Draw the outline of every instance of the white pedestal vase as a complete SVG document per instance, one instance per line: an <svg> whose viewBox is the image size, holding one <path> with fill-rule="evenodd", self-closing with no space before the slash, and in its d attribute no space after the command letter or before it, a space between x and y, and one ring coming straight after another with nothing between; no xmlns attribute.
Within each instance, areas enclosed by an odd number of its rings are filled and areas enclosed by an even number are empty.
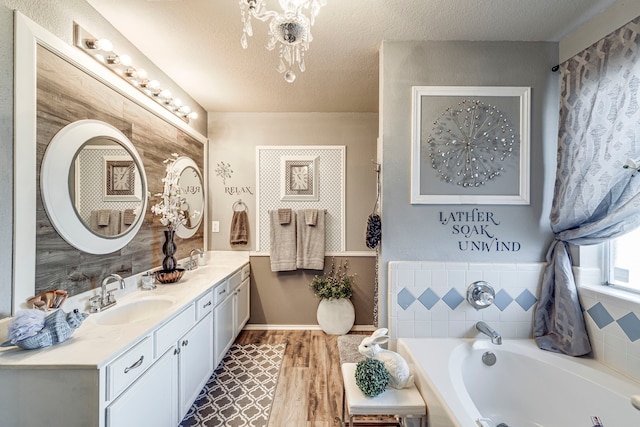
<svg viewBox="0 0 640 427"><path fill-rule="evenodd" d="M341 298L339 299L322 299L319 304L317 311L317 320L320 327L326 334L333 335L343 335L349 332L353 325L355 320L355 310L349 298Z"/></svg>

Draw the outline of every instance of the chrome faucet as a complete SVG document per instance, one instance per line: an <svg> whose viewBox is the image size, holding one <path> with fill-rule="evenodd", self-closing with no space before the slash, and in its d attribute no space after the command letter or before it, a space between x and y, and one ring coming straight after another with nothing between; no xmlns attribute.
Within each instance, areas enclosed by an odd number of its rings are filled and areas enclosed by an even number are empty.
<svg viewBox="0 0 640 427"><path fill-rule="evenodd" d="M97 295L91 298L90 299L90 312L94 313L102 311L116 304L115 296L112 294L113 290L107 292L106 286L113 281L117 281L119 284L119 289L125 289L126 285L124 279L119 275L114 273L109 275L104 278L101 284L101 295Z"/></svg>
<svg viewBox="0 0 640 427"><path fill-rule="evenodd" d="M201 257L204 253L202 249L191 249L189 257L189 261L187 265L187 270L193 270L198 268L198 259L194 260L193 257L194 252L198 253Z"/></svg>
<svg viewBox="0 0 640 427"><path fill-rule="evenodd" d="M492 343L498 345L502 345L502 338L500 334L483 321L478 321L475 326L478 331L490 337Z"/></svg>

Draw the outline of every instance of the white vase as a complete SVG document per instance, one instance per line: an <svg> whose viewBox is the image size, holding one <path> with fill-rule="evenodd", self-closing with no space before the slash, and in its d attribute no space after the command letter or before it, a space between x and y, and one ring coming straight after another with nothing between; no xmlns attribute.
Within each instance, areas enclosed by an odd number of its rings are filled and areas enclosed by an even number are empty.
<svg viewBox="0 0 640 427"><path fill-rule="evenodd" d="M322 299L318 305L317 314L317 320L320 327L326 334L333 335L343 335L350 331L355 321L355 310L349 298L341 298L339 299Z"/></svg>

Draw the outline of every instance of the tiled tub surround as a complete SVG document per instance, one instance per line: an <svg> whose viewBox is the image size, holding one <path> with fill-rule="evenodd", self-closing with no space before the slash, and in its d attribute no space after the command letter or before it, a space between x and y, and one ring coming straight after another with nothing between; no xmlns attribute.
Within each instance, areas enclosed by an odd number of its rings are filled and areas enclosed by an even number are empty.
<svg viewBox="0 0 640 427"><path fill-rule="evenodd" d="M574 268L574 272L579 288L579 294L585 315L585 319L595 359L616 370L640 382L640 294L636 294L601 285L602 281L599 269Z"/></svg>
<svg viewBox="0 0 640 427"><path fill-rule="evenodd" d="M477 321L484 320L505 338L531 338L534 312L545 263L506 264L403 261L391 261L389 265L389 294L390 312L389 327L393 338L453 337L457 338L474 337L479 335L474 326ZM480 280L488 282L496 292L495 303L486 309L476 310L466 300L467 287L472 283Z"/></svg>

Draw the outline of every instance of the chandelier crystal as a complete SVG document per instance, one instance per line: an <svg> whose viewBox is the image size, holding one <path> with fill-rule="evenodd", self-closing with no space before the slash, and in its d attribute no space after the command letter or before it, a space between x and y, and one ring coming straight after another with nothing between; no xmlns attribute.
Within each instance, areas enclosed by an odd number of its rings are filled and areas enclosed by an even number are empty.
<svg viewBox="0 0 640 427"><path fill-rule="evenodd" d="M266 48L270 51L278 47L280 61L277 69L279 73L284 73L284 78L288 83L293 83L297 79L293 69L296 64L301 72L305 71L304 55L309 48L309 44L313 39L310 30L321 7L326 5L326 0L278 0L283 12L279 12L267 10L266 0L239 0L243 29L243 33L241 37L241 44L244 49L248 49L248 37L253 36L252 17L263 22L269 21L269 37ZM309 11L309 16L304 14Z"/></svg>

